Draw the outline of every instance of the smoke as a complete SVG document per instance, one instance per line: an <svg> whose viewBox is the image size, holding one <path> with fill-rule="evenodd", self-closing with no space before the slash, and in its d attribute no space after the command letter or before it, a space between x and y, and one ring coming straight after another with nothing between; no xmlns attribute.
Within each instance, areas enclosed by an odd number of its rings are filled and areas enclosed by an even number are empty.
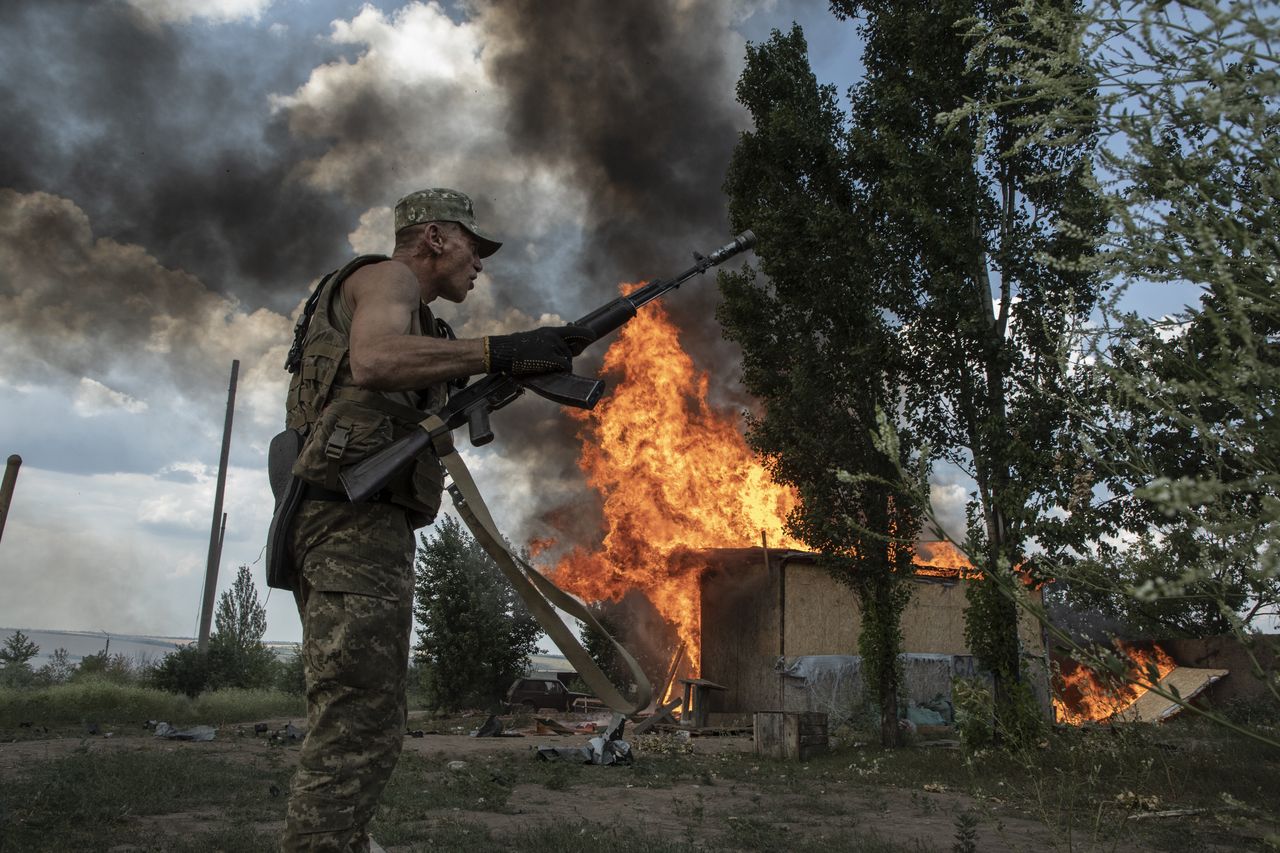
<svg viewBox="0 0 1280 853"><path fill-rule="evenodd" d="M72 200L88 214L101 233L120 242L140 244L166 266L187 270L213 288L286 310L297 301L288 290L308 280L298 270L312 263L334 265L344 251L334 234L341 234L354 213L349 201L314 188L293 175L294 167L308 152L269 111L264 90L287 79L284 68L298 56L284 41L250 58L250 46L227 36L211 37L205 28L170 29L125 3L56 2L6 5L0 34L0 70L8 84L0 98L0 121L13 130L0 152L0 186L24 192L45 191ZM180 3L143 4L177 14Z"/></svg>
<svg viewBox="0 0 1280 853"><path fill-rule="evenodd" d="M250 466L281 418L286 375L278 367L290 339L289 319L313 282L351 250L389 250L389 207L399 195L422 186L453 185L473 195L480 218L507 241L467 303L440 311L467 337L568 320L616 296L618 283L673 274L729 238L721 186L731 149L747 119L732 98L744 41L733 29L735 2L479 2L463 17L432 3L412 2L386 13L369 4L310 38L302 14L251 0L226 0L206 8L165 0L93 4L51 0L0 6L0 119L16 131L0 151L0 384L63 388L68 410L87 424L154 423L155 460L177 451L169 417L177 411L217 433L229 360L242 359L236 450ZM573 518L577 538L595 515L577 469L577 426L550 402L525 399L495 417L496 444L468 455L501 486L494 502L516 540L547 533L538 516ZM714 323L715 286L710 276L685 286L668 301L699 364L714 371L713 387L730 387L738 362ZM146 455L119 453L136 471L160 470ZM77 452L62 452L59 470L74 470ZM596 370L599 355L581 359L580 372ZM68 437L74 420L44 442ZM94 471L113 463L104 449Z"/></svg>

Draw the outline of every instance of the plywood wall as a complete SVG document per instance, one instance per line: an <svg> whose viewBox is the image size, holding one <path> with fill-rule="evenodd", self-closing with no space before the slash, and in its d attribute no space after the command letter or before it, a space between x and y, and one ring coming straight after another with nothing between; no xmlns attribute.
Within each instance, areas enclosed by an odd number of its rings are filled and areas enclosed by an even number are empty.
<svg viewBox="0 0 1280 853"><path fill-rule="evenodd" d="M790 656L829 654L857 654L857 638L861 628L860 612L854 592L824 569L811 563L794 560L786 563L783 573L785 580L785 655ZM964 611L967 604L963 581L947 581L922 577L912 583L912 597L902 616L903 652L913 653L965 655L970 652L964 638ZM1024 651L1033 654L1041 654L1044 648L1039 624L1033 617L1024 616L1020 628Z"/></svg>

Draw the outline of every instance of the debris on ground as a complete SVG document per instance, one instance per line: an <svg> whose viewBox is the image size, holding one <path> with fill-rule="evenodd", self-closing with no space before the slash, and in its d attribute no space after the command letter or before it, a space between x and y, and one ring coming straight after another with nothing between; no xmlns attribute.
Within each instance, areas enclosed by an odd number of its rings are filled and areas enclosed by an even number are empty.
<svg viewBox="0 0 1280 853"><path fill-rule="evenodd" d="M586 746L578 747L541 746L536 749L536 757L542 761L564 760L597 765L628 765L633 763L634 759L630 743L622 739L626 718L620 714L616 714L606 731L601 735L591 738Z"/></svg>
<svg viewBox="0 0 1280 853"><path fill-rule="evenodd" d="M523 737L524 735L517 732L504 730L502 723L496 715L491 714L487 718L479 727L470 733L470 737Z"/></svg>
<svg viewBox="0 0 1280 853"><path fill-rule="evenodd" d="M212 726L202 725L180 730L168 723L161 721L154 726L154 736L174 740L191 741L196 742L211 741L215 739L216 730Z"/></svg>
<svg viewBox="0 0 1280 853"><path fill-rule="evenodd" d="M580 733L548 717L535 718L536 730L538 734L548 734L571 735Z"/></svg>

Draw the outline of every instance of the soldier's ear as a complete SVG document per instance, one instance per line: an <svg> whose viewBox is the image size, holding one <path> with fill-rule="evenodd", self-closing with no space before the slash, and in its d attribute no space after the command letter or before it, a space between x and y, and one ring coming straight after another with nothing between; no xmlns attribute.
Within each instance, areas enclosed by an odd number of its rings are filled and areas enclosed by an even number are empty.
<svg viewBox="0 0 1280 853"><path fill-rule="evenodd" d="M430 222L424 227L421 238L423 247L431 254L438 255L443 253L446 240L446 235L442 226L436 222Z"/></svg>

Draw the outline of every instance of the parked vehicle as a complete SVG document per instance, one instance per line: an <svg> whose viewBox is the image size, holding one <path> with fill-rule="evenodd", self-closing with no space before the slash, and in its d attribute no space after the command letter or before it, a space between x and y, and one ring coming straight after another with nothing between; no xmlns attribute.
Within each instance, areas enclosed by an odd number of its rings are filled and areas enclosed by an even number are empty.
<svg viewBox="0 0 1280 853"><path fill-rule="evenodd" d="M576 702L590 698L588 694L579 693L568 690L560 680L550 677L524 677L514 681L508 691L506 701L511 708L522 707L531 710L548 708L563 711L570 711Z"/></svg>

